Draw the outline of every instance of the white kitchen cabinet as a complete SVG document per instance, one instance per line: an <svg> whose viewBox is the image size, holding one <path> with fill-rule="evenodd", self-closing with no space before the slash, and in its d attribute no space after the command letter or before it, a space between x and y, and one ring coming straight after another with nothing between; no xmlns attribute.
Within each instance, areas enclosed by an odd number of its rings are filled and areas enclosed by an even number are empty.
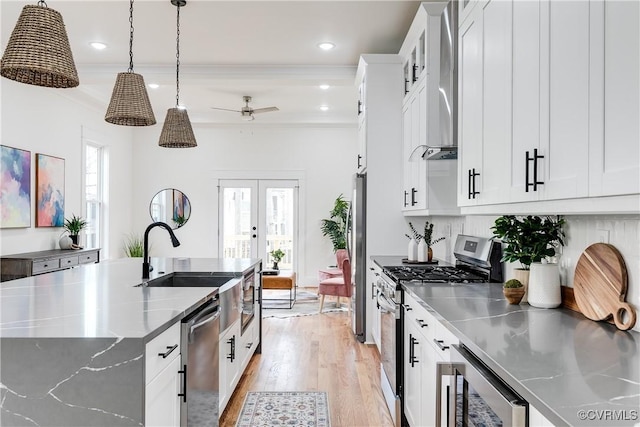
<svg viewBox="0 0 640 427"><path fill-rule="evenodd" d="M145 353L145 425L152 426L180 426L180 411L181 375L180 322L176 322L174 325L146 344Z"/></svg>
<svg viewBox="0 0 640 427"><path fill-rule="evenodd" d="M591 66L590 71L592 78L590 94L592 106L590 120L589 159L589 196L610 196L640 193L640 8L640 3L636 1L591 1Z"/></svg>
<svg viewBox="0 0 640 427"><path fill-rule="evenodd" d="M367 276L369 285L372 292L372 300L376 306L371 319L371 331L374 342L380 355L381 350L380 346L381 342L381 314L380 310L377 306L377 283L383 270L376 264L372 263L370 270L372 274Z"/></svg>
<svg viewBox="0 0 640 427"><path fill-rule="evenodd" d="M169 426L176 427L180 425L180 398L178 395L181 391L181 378L178 373L181 368L181 360L178 353L169 363L151 382L146 385L145 396L145 426Z"/></svg>
<svg viewBox="0 0 640 427"><path fill-rule="evenodd" d="M637 2L602 1L568 2L483 0L465 8L459 32L459 156L458 202L464 213L558 213L637 212L640 189L640 131L639 36L640 16ZM612 199L603 199L598 196L622 196Z"/></svg>
<svg viewBox="0 0 640 427"><path fill-rule="evenodd" d="M445 108L440 86L447 84L440 78L449 79L449 75L441 73L441 33L442 17L448 2L440 1L421 3L398 54L404 58L405 96L403 102L402 138L403 154L403 192L402 209L405 216L451 215L459 214L456 198L456 178L457 162L453 160L428 161L422 158L428 146L451 145L455 141L442 137L451 133L439 127L446 126L446 121L441 120L441 108Z"/></svg>
<svg viewBox="0 0 640 427"><path fill-rule="evenodd" d="M529 427L555 427L555 425L545 417L533 406L529 404L529 424L528 422Z"/></svg>
<svg viewBox="0 0 640 427"><path fill-rule="evenodd" d="M220 415L226 406L239 380L241 373L241 364L239 347L240 345L240 319L231 325L224 333L220 335L219 354L219 410Z"/></svg>
<svg viewBox="0 0 640 427"><path fill-rule="evenodd" d="M404 375L405 379L404 400L405 415L409 424L414 427L421 426L434 426L436 422L436 375L437 363L450 360L449 350L451 345L458 342L457 338L436 320L434 316L430 313L409 294L405 291L404 298L405 323L404 338ZM443 413L446 413L446 402L443 402Z"/></svg>
<svg viewBox="0 0 640 427"><path fill-rule="evenodd" d="M460 161L458 203L463 206L498 203L507 201L510 169L511 157L511 23L512 3L508 1L488 0L475 6L461 28L459 34L460 45L459 50L459 98L461 107L459 111L459 157Z"/></svg>

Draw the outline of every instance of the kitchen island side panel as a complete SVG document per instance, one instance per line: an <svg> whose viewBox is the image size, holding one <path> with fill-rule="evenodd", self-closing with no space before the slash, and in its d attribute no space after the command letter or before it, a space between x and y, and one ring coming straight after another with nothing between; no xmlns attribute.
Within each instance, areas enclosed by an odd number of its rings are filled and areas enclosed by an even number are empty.
<svg viewBox="0 0 640 427"><path fill-rule="evenodd" d="M53 425L58 426L143 426L144 402L144 343L142 339L111 338L1 338L0 343L0 425L13 426Z"/></svg>

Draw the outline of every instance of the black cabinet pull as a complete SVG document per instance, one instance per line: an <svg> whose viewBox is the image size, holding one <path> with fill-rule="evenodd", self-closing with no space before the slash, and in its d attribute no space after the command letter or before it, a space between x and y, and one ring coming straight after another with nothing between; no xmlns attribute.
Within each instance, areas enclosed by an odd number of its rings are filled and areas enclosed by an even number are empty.
<svg viewBox="0 0 640 427"><path fill-rule="evenodd" d="M418 65L413 65L413 82L416 82L418 79Z"/></svg>
<svg viewBox="0 0 640 427"><path fill-rule="evenodd" d="M470 168L468 171L468 199L470 200L472 197L472 172Z"/></svg>
<svg viewBox="0 0 640 427"><path fill-rule="evenodd" d="M476 172L475 168L472 168L472 174L471 172L472 182L472 190L471 195L474 200L477 197L475 196L480 194L480 192L478 191L476 191L476 177L480 176L481 175L477 172Z"/></svg>
<svg viewBox="0 0 640 427"><path fill-rule="evenodd" d="M178 371L178 373L183 375L182 382L183 393L178 393L178 396L183 398L183 402L187 402L187 365L183 365L183 369Z"/></svg>
<svg viewBox="0 0 640 427"><path fill-rule="evenodd" d="M231 354L227 355L227 359L231 360L232 363L235 359L235 342L236 338L234 334L227 342L229 345L230 343L230 353Z"/></svg>
<svg viewBox="0 0 640 427"><path fill-rule="evenodd" d="M250 342L246 344L246 348L249 349L252 347L253 343L254 342Z"/></svg>
<svg viewBox="0 0 640 427"><path fill-rule="evenodd" d="M164 353L158 353L158 356L162 356L163 359L169 356L178 346L178 344L177 344L173 346L167 346L167 351Z"/></svg>
<svg viewBox="0 0 640 427"><path fill-rule="evenodd" d="M407 312L412 310L412 307L406 304L401 304L402 306Z"/></svg>
<svg viewBox="0 0 640 427"><path fill-rule="evenodd" d="M357 167L358 169L362 167L361 162L362 157L363 156L359 155L357 157Z"/></svg>
<svg viewBox="0 0 640 427"><path fill-rule="evenodd" d="M434 343L437 345L440 350L444 351L450 348L447 346L443 345L444 341L442 340L433 339Z"/></svg>
<svg viewBox="0 0 640 427"><path fill-rule="evenodd" d="M416 200L415 196L417 192L418 191L414 188L416 187L412 187L411 192L411 206L413 206L417 204L418 203Z"/></svg>
<svg viewBox="0 0 640 427"><path fill-rule="evenodd" d="M407 191L404 191L404 207L407 207L408 205L407 199L408 193Z"/></svg>
<svg viewBox="0 0 640 427"><path fill-rule="evenodd" d="M428 327L428 324L421 319L416 319L416 321L421 328Z"/></svg>
<svg viewBox="0 0 640 427"><path fill-rule="evenodd" d="M420 343L417 341L419 340L415 339L410 333L410 359L411 367L414 367L415 364L419 362L419 361L415 356L415 351L414 346Z"/></svg>
<svg viewBox="0 0 640 427"><path fill-rule="evenodd" d="M362 101L360 100L358 100L357 114L360 115L363 111L361 107L362 107Z"/></svg>
<svg viewBox="0 0 640 427"><path fill-rule="evenodd" d="M404 91L405 95L409 92L409 88L408 90L409 84L409 80L407 79L405 79L405 87Z"/></svg>
<svg viewBox="0 0 640 427"><path fill-rule="evenodd" d="M538 149L534 149L532 158L530 156L530 152L526 150L525 157L525 192L529 192L529 187L533 187L533 191L537 191L537 185L543 185L545 181L538 181L538 159L543 159L544 156L538 154ZM533 177L532 182L530 182L530 162L533 162L533 169L532 173Z"/></svg>

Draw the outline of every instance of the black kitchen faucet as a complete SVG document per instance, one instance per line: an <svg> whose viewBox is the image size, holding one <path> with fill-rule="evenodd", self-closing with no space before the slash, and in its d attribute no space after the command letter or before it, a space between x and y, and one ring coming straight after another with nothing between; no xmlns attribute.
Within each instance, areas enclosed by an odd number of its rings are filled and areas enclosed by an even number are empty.
<svg viewBox="0 0 640 427"><path fill-rule="evenodd" d="M162 227L166 229L170 235L173 247L176 247L180 245L180 243L169 225L163 222L154 222L148 226L144 233L143 263L142 279L149 279L150 267L148 252L148 235L151 229L155 227Z"/></svg>

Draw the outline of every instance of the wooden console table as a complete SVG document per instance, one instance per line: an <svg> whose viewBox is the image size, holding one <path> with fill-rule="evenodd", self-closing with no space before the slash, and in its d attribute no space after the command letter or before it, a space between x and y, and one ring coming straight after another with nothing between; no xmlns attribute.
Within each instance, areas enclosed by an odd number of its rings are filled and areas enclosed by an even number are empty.
<svg viewBox="0 0 640 427"><path fill-rule="evenodd" d="M288 302L288 306L282 307L276 307L272 306L268 307L263 305L263 308L286 308L291 309L296 301L296 272L289 270L280 270L278 275L262 275L262 286L263 290L289 290L289 298L264 298L263 294L263 301L284 301Z"/></svg>
<svg viewBox="0 0 640 427"><path fill-rule="evenodd" d="M69 250L58 249L2 256L0 259L0 281L7 281L70 268L79 265L93 263L98 263L100 258L99 254L100 248L95 249Z"/></svg>

